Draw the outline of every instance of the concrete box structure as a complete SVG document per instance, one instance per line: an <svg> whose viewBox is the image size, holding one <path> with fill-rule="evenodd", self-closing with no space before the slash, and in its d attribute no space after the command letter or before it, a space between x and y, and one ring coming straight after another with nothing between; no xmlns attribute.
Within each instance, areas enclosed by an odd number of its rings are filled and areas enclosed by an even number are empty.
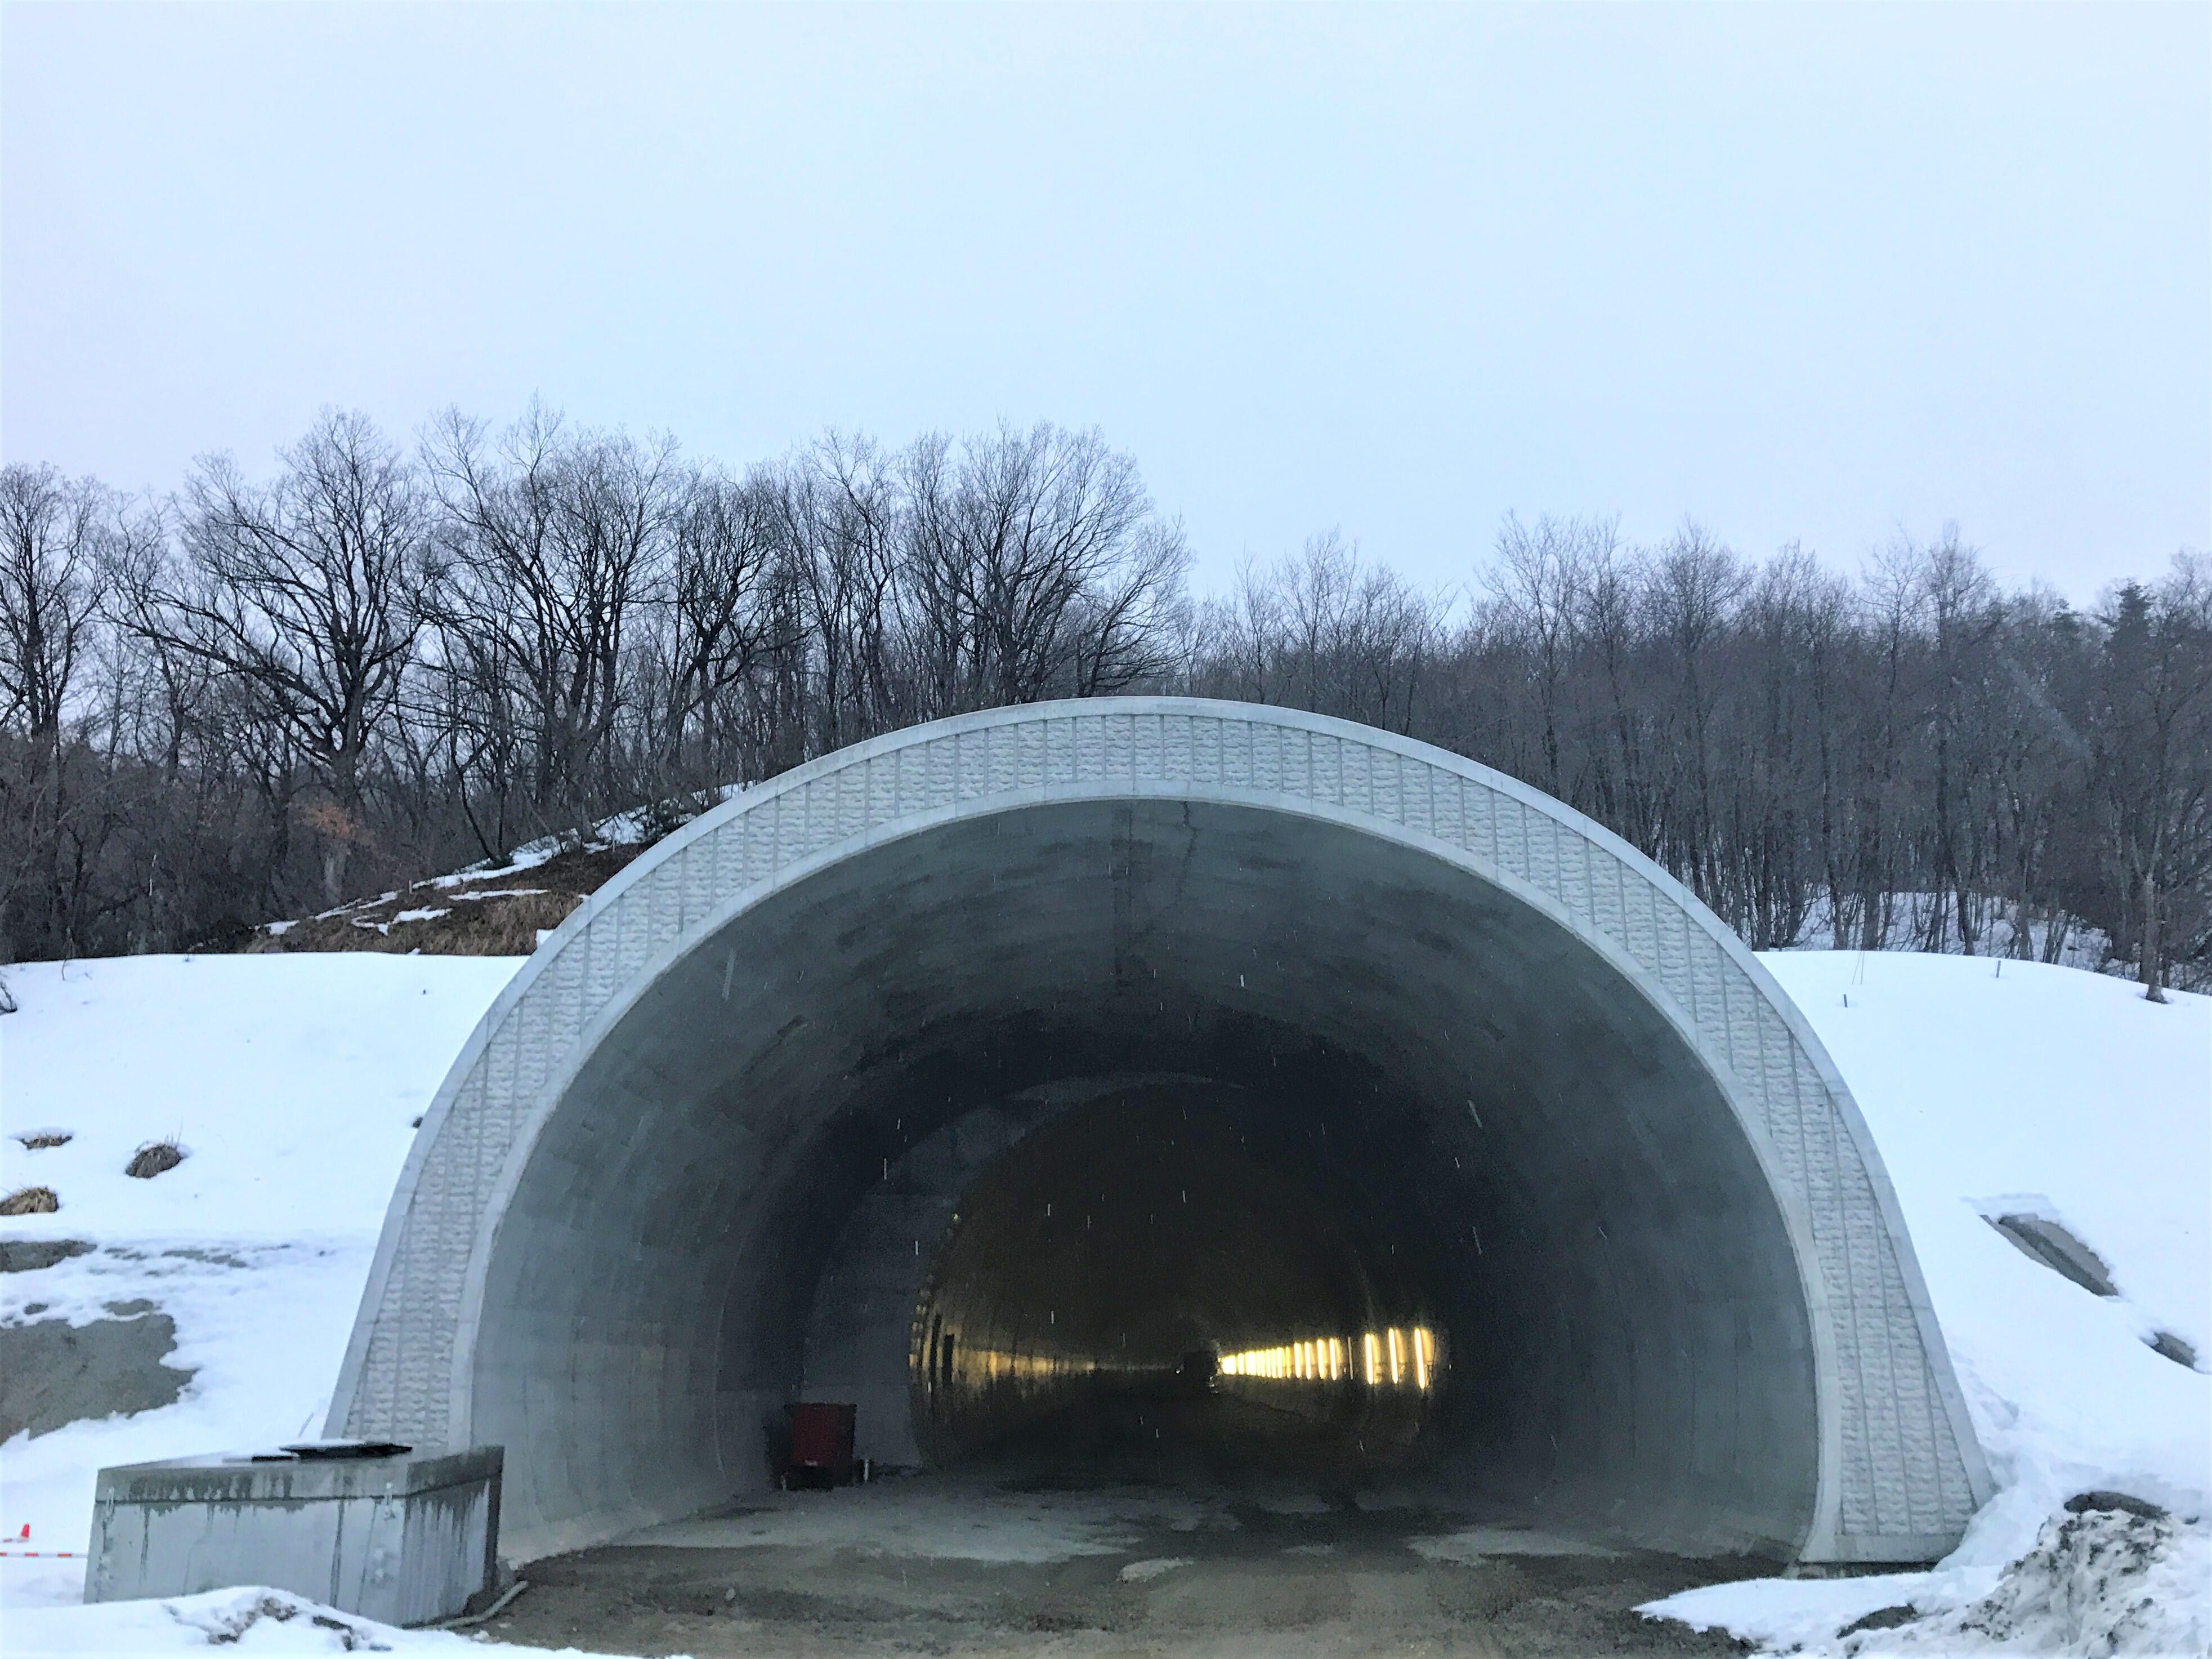
<svg viewBox="0 0 2212 1659"><path fill-rule="evenodd" d="M242 1584L270 1586L392 1626L417 1625L459 1613L495 1581L503 1456L501 1447L453 1452L426 1448L381 1457L282 1458L271 1461L216 1455L107 1468L98 1474L86 1594L88 1602L173 1595Z"/></svg>

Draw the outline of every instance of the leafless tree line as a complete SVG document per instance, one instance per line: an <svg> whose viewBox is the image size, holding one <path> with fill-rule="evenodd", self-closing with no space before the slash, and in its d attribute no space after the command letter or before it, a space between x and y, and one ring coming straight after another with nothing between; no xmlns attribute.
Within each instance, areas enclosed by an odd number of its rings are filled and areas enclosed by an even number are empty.
<svg viewBox="0 0 2212 1659"><path fill-rule="evenodd" d="M1508 518L1464 593L1423 591L1331 535L1200 601L1188 593L1184 536L1150 501L1133 462L1097 435L1044 426L890 447L838 433L739 475L686 458L672 441L578 429L537 408L504 431L449 412L407 447L356 415L328 414L260 480L211 458L167 501L134 500L43 466L0 469L0 959L186 947L570 830L643 803L675 822L720 784L760 779L873 733L975 708L1148 688L1238 698L1333 713L1441 744L1569 800L1660 861L1757 945L1918 946L2060 959L2094 940L2148 986L2212 983L2212 567L2193 554L2080 611L2045 592L2002 592L1958 536L1893 544L1848 579L1794 547L1755 562L1691 524L1656 547L1629 546L1605 520Z"/></svg>

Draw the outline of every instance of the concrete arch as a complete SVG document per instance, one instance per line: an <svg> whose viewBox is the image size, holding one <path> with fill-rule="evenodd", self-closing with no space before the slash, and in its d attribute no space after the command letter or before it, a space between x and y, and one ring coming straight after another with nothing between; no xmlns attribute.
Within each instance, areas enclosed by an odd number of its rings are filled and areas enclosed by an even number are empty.
<svg viewBox="0 0 2212 1659"><path fill-rule="evenodd" d="M1954 1543L1990 1484L1890 1187L1854 1102L1802 1018L1741 942L1648 859L1559 802L1461 757L1365 727L1279 709L1186 699L1129 697L987 711L889 735L827 757L726 803L645 855L562 925L484 1017L434 1102L393 1199L330 1418L332 1432L507 1445L510 1547L520 1553L592 1541L720 1502L761 1480L760 1418L807 1382L822 1284L849 1282L860 1218L930 1156L958 1178L916 1204L949 1208L981 1164L943 1164L945 1146L1020 1142L1019 1103L1060 1094L1134 1112L1155 1074L1194 1078L1249 1122L1339 1136L1327 1155L1285 1154L1367 1230L1364 1260L1419 1261L1420 1274L1374 1294L1446 1310L1462 1355L1448 1438L1503 1496L1638 1534L1843 1560L1930 1559ZM1191 1316L1227 1341L1237 1316L1216 1307Z"/></svg>

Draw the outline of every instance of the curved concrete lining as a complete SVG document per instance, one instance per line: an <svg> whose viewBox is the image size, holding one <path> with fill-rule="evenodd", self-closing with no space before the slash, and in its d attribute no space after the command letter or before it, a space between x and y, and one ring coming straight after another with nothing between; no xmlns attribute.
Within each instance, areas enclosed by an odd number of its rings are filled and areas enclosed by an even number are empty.
<svg viewBox="0 0 2212 1659"><path fill-rule="evenodd" d="M1047 1376L1091 1376L1109 1332L1139 1329L1155 1370L1182 1344L1265 1343L1291 1317L1426 1320L1449 1339L1450 1370L1418 1425L1438 1461L1497 1498L1677 1547L1796 1549L1809 1559L1925 1559L1954 1541L1988 1484L1885 1180L1834 1070L1754 958L1662 872L1567 808L1451 756L1343 723L1241 705L1119 699L981 714L878 740L751 792L664 843L569 921L488 1016L436 1102L394 1204L331 1418L334 1430L506 1445L511 1550L587 1542L721 1502L765 1479L763 1424L800 1391L865 1396L878 1433L898 1400L902 1303ZM937 1457L958 1456L1096 1397L1057 1385L969 1398L921 1436ZM1154 1126L1155 1148L1106 1184L1111 1246L1060 1232L1060 1198L1114 1146L1114 1123ZM1134 1216L1183 1175L1214 1196L1170 1241ZM915 1195L892 1176L964 1135L977 1145ZM1066 1113L1020 1113L1058 1090Z"/></svg>

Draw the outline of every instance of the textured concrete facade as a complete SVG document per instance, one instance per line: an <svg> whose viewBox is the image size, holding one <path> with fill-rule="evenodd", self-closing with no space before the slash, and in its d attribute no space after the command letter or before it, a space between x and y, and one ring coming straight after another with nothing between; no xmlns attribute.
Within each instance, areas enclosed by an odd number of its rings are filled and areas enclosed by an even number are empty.
<svg viewBox="0 0 2212 1659"><path fill-rule="evenodd" d="M1516 1011L1487 1035L1531 1111L1492 1188L1521 1207L1531 1274L1588 1231L1534 1218L1544 1192L1571 1175L1600 1236L1614 1194L1626 1236L1662 1242L1679 1212L1710 1229L1694 1246L1654 1244L1644 1266L1560 1268L1559 1300L1610 1273L1569 1333L1614 1394L1586 1407L1594 1437L1620 1413L1681 1421L1685 1479L1758 1487L1765 1464L1802 1462L1807 1498L1766 1492L1742 1531L1817 1560L1929 1559L1954 1540L1989 1484L1895 1202L1855 1104L1802 1020L1743 945L1673 880L1614 836L1538 792L1453 756L1364 727L1277 709L1175 699L1113 699L994 711L903 732L826 757L736 799L654 848L569 919L487 1014L433 1104L394 1199L333 1409L331 1431L442 1443L503 1441L514 1531L534 1546L585 1541L711 1504L757 1480L754 1420L798 1387L814 1278L859 1191L804 1188L814 1164L874 1164L991 1098L974 1065L947 1084L905 1033L954 1030L985 989L1063 1030L1091 999L1085 928L1118 941L1096 995L1130 1005L1159 983L1158 1021L1192 1031L1226 1020L1265 965L1284 988L1250 1018L1357 1047L1366 1024L1404 1019L1375 1063L1478 1122L1472 1036L1479 996ZM1707 1291L1695 1283L1739 1208L1779 1243L1746 1248L1740 1279ZM1620 1306L1623 1330L1672 1296L1683 1306L1606 1359L1603 1307ZM1667 1078L1617 1133L1572 1114ZM1689 1202L1647 1200L1631 1174L1639 1158L1674 1173ZM1614 1504L1665 1490L1672 1478L1647 1447ZM1604 1467L1544 1476L1603 1507ZM1025 953L1018 975L987 988L976 957ZM757 1361L752 1333L788 1333L789 1362ZM1727 1370L1771 1334L1779 1358ZM1618 1048L1602 1077L1587 1057L1545 1048ZM1807 1395L1805 1432L1787 1425L1790 1390ZM1297 907L1268 898L1284 881L1307 883ZM1299 906L1320 920L1284 950ZM1374 887L1329 920L1332 893ZM854 1112L866 1077L893 1079Z"/></svg>

